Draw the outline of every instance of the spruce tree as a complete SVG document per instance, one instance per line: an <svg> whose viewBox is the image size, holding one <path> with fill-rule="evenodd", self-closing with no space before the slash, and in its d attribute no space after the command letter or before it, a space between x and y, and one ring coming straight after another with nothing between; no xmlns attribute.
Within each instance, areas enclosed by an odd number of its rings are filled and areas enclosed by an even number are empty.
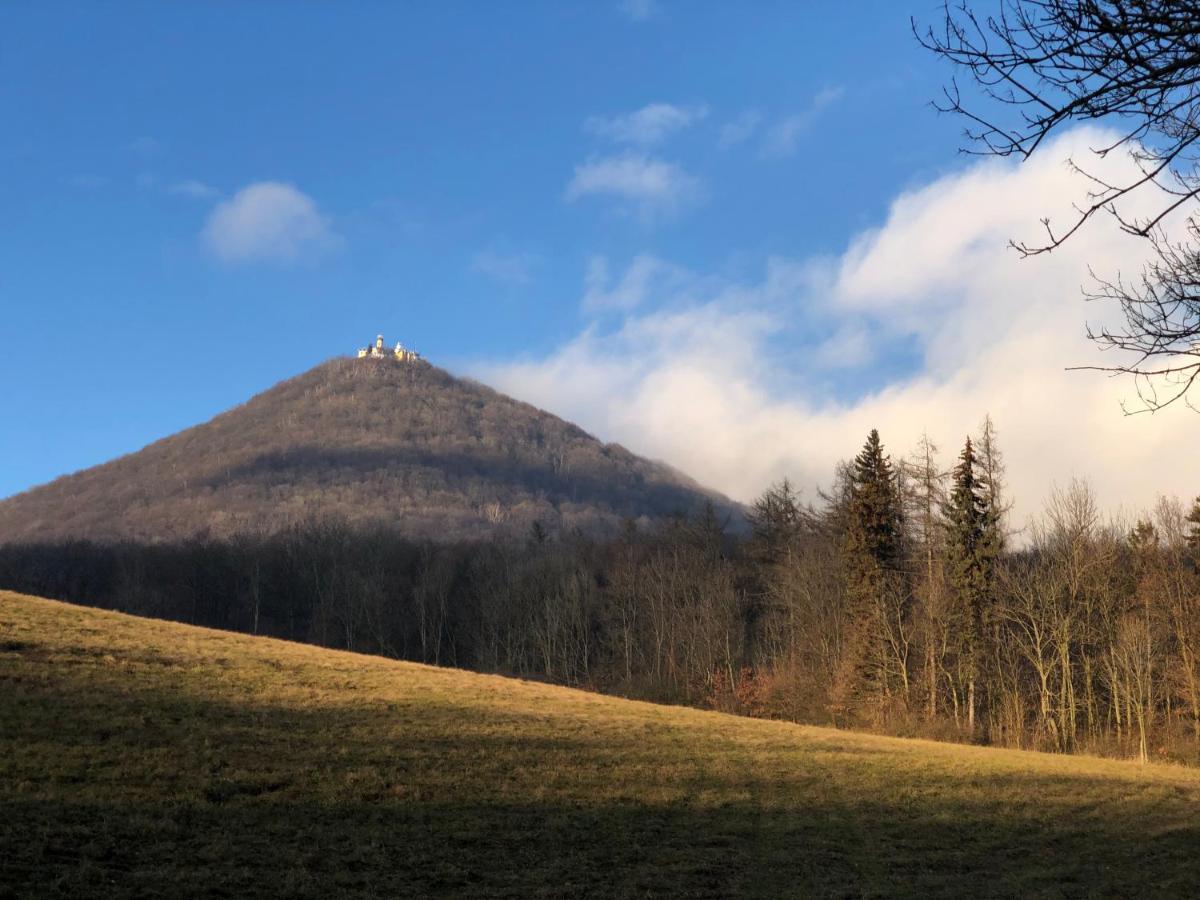
<svg viewBox="0 0 1200 900"><path fill-rule="evenodd" d="M994 543L995 525L985 493L986 489L977 478L977 461L969 436L953 472L952 489L944 511L948 581L954 596L955 624L954 632L959 636L959 669L967 690L966 702L968 730L974 733L978 682L984 634L984 606L992 586L996 553Z"/></svg>
<svg viewBox="0 0 1200 900"><path fill-rule="evenodd" d="M879 700L888 690L888 673L884 643L884 612L898 591L903 540L901 504L896 473L884 451L877 430L872 429L862 450L855 459L850 474L850 496L844 547L847 583L847 626L840 677L835 694L841 706L848 706L852 701Z"/></svg>
<svg viewBox="0 0 1200 900"><path fill-rule="evenodd" d="M896 476L889 458L884 454L878 431L873 428L862 450L855 459L851 475L851 500L846 545L851 561L862 577L873 578L884 572L895 569L900 558L902 539L900 502Z"/></svg>
<svg viewBox="0 0 1200 900"><path fill-rule="evenodd" d="M995 571L1006 544L1007 534L1007 515L1012 505L1005 493L1003 457L998 445L995 426L990 415L986 415L982 423L977 444L977 479L986 510L983 539L979 551L983 576L981 603L981 634L990 651L979 658L978 681L984 690L983 705L991 704L993 688L998 688L1003 678L1004 662L1000 657L1002 642L1000 634L1002 625L997 616L998 601Z"/></svg>
<svg viewBox="0 0 1200 900"><path fill-rule="evenodd" d="M1197 497L1186 519L1189 524L1188 532L1186 536L1186 541L1189 548L1198 555L1200 555L1200 497Z"/></svg>

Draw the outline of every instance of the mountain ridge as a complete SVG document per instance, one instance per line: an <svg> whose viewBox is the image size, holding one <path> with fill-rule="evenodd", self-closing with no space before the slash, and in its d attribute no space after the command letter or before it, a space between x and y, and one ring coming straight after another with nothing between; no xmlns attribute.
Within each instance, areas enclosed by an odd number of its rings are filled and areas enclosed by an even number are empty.
<svg viewBox="0 0 1200 900"><path fill-rule="evenodd" d="M719 514L741 519L738 505L665 464L640 457L618 444L602 442L578 426L472 379L458 377L424 361L335 357L255 395L210 419L150 443L141 449L0 500L0 543L73 539L166 541L249 532L272 533L313 518L334 517L351 523L388 525L416 537L444 540L520 532L539 522L545 529L612 533L625 518L649 520L699 512L710 501Z"/></svg>

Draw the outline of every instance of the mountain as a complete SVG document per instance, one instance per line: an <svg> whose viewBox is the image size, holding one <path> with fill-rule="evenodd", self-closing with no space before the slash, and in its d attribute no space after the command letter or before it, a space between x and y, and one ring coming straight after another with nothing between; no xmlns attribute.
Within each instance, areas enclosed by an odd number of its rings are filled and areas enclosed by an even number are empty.
<svg viewBox="0 0 1200 900"><path fill-rule="evenodd" d="M500 531L526 534L536 520L549 531L579 528L589 532L614 532L623 520L695 513L711 500L719 514L738 517L736 505L663 464L640 458L617 444L606 444L560 418L419 360L334 358L206 422L151 444L144 449L0 501L0 542L77 538L165 541L201 536L220 537L243 531L273 532L315 517L338 517L354 524L385 523L415 537L443 540L480 537Z"/></svg>

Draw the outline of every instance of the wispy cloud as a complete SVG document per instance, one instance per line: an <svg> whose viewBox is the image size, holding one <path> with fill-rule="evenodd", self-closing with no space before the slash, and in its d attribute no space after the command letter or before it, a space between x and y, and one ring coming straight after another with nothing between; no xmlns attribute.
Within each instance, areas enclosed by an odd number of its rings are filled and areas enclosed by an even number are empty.
<svg viewBox="0 0 1200 900"><path fill-rule="evenodd" d="M134 176L133 184L140 191L161 191L169 195L181 196L199 199L214 199L222 194L217 188L195 179L190 179L168 182L158 173L151 171L141 171ZM88 189L94 189L108 185L113 180L108 177L91 174L79 174L67 180L73 186Z"/></svg>
<svg viewBox="0 0 1200 900"><path fill-rule="evenodd" d="M292 262L305 258L310 259L340 242L312 199L290 184L265 181L249 185L213 209L202 232L202 241L221 261L233 263L257 260Z"/></svg>
<svg viewBox="0 0 1200 900"><path fill-rule="evenodd" d="M647 105L632 113L611 117L593 116L585 120L584 127L588 132L619 142L629 143L645 147L660 143L676 132L684 129L704 119L709 112L705 105L682 106L659 102Z"/></svg>
<svg viewBox="0 0 1200 900"><path fill-rule="evenodd" d="M623 275L615 280L611 277L608 258L594 255L588 262L585 277L585 292L581 305L584 311L592 314L613 311L626 312L640 305L653 294L660 302L675 295L694 280L692 274L685 269L648 254L643 254L635 257Z"/></svg>
<svg viewBox="0 0 1200 900"><path fill-rule="evenodd" d="M526 285L532 283L534 270L540 261L538 255L528 252L506 253L488 249L477 253L471 263L471 270L500 283L516 285Z"/></svg>
<svg viewBox="0 0 1200 900"><path fill-rule="evenodd" d="M743 143L751 138L763 123L763 116L759 111L749 110L723 125L719 131L718 145L723 149Z"/></svg>
<svg viewBox="0 0 1200 900"><path fill-rule="evenodd" d="M219 196L220 191L214 187L198 180L188 179L171 183L165 189L168 194L198 199L209 199Z"/></svg>
<svg viewBox="0 0 1200 900"><path fill-rule="evenodd" d="M636 22L643 22L659 14L661 8L656 0L620 0L617 7L629 20Z"/></svg>
<svg viewBox="0 0 1200 900"><path fill-rule="evenodd" d="M807 107L799 112L782 117L770 125L765 131L762 152L765 157L782 157L794 154L800 139L807 133L820 115L844 95L844 89L840 87L825 88L815 95Z"/></svg>
<svg viewBox="0 0 1200 900"><path fill-rule="evenodd" d="M838 326L836 330L812 349L811 363L818 368L830 371L860 367L868 364L873 360L875 351L869 330L863 322L847 322Z"/></svg>
<svg viewBox="0 0 1200 900"><path fill-rule="evenodd" d="M638 154L594 158L577 166L565 192L565 197L569 202L590 196L607 196L618 201L622 210L632 213L645 222L670 217L703 198L701 183L677 164Z"/></svg>

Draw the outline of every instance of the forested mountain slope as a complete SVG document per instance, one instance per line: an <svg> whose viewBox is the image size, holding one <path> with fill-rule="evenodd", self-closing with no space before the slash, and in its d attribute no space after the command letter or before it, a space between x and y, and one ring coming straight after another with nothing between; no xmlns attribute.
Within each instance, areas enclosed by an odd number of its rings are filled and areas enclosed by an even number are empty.
<svg viewBox="0 0 1200 900"><path fill-rule="evenodd" d="M693 514L711 499L720 515L737 514L735 505L665 465L645 460L614 444L604 444L577 427L536 408L422 362L336 358L261 393L243 405L119 459L62 478L0 502L0 542L78 538L164 541L251 531L269 533L315 517L336 517L355 524L384 522L412 536L437 540L481 536L504 528L520 535L537 521L548 530L614 531L623 519Z"/></svg>

